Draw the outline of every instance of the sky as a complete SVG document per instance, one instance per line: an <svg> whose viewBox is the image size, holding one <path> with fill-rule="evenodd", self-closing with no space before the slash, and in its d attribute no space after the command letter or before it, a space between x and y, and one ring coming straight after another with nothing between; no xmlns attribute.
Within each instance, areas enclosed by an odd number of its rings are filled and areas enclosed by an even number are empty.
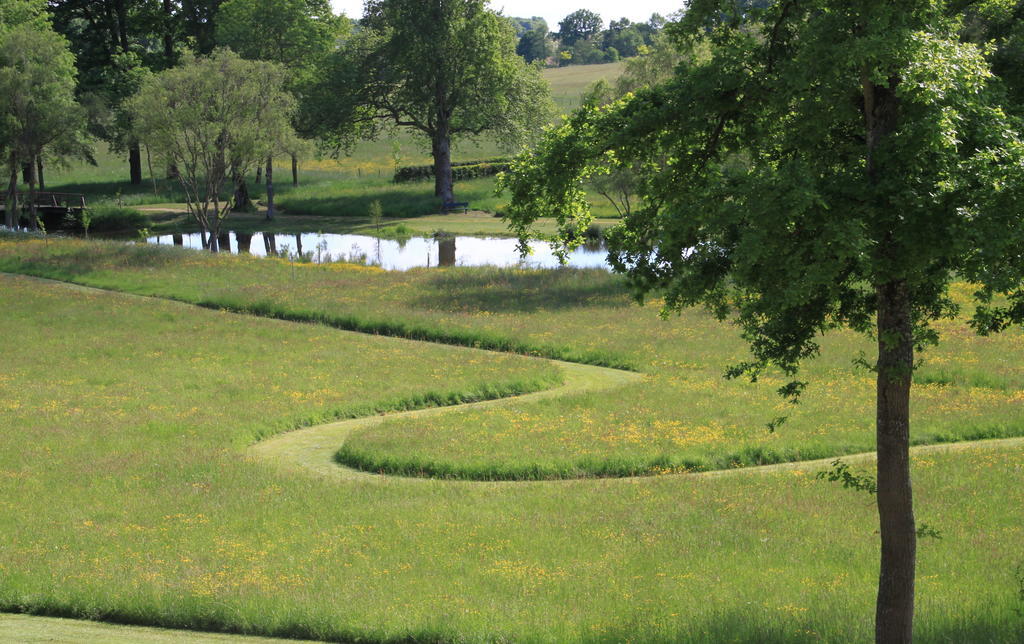
<svg viewBox="0 0 1024 644"><path fill-rule="evenodd" d="M604 19L606 27L610 20L625 17L635 22L646 21L655 11L665 16L682 8L684 0L633 0L624 3L619 0L490 0L491 9L500 10L505 16L525 17L540 16L545 18L551 31L557 31L559 21L577 9L586 8L599 14ZM349 18L358 18L362 16L363 0L331 0L335 12L343 11Z"/></svg>

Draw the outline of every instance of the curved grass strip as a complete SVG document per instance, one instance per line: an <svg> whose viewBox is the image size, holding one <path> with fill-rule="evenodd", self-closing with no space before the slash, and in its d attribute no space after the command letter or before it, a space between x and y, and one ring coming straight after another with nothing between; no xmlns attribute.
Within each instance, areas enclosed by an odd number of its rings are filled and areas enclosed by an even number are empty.
<svg viewBox="0 0 1024 644"><path fill-rule="evenodd" d="M257 457L285 467L310 471L319 475L343 479L381 478L376 474L337 464L336 453L352 432L379 424L390 418L421 418L450 412L455 409L478 408L541 400L579 393L603 391L641 380L642 374L615 369L552 360L563 370L563 385L550 389L518 396L445 407L435 407L391 414L345 420L297 430L273 437L253 445L250 450Z"/></svg>

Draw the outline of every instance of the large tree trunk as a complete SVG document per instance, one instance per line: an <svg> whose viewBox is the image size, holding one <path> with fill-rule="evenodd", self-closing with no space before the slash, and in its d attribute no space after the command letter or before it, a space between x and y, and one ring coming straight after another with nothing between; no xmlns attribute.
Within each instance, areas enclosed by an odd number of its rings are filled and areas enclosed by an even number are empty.
<svg viewBox="0 0 1024 644"><path fill-rule="evenodd" d="M267 206L266 219L270 220L274 219L274 196L273 173L273 161L272 156L268 156L266 163L266 186Z"/></svg>
<svg viewBox="0 0 1024 644"><path fill-rule="evenodd" d="M906 283L901 280L878 286L878 339L877 418L876 424L878 501L881 541L881 560L876 612L876 643L911 643L914 606L916 549L916 529L913 509L909 449L909 406L914 354L910 299Z"/></svg>
<svg viewBox="0 0 1024 644"><path fill-rule="evenodd" d="M10 165L10 176L7 197L5 207L5 226L12 229L20 226L19 215L19 207L17 190L18 184L18 171L17 162L12 154Z"/></svg>
<svg viewBox="0 0 1024 644"><path fill-rule="evenodd" d="M435 186L435 195L440 197L445 204L454 201L451 163L450 142L447 125L445 125L434 136L432 142L432 154L434 162Z"/></svg>
<svg viewBox="0 0 1024 644"><path fill-rule="evenodd" d="M293 186L299 186L298 173L298 167L297 158L295 154L291 154L291 164L292 180Z"/></svg>
<svg viewBox="0 0 1024 644"><path fill-rule="evenodd" d="M143 181L142 159L140 147L138 142L132 142L129 148L130 182L131 185L142 185Z"/></svg>
<svg viewBox="0 0 1024 644"><path fill-rule="evenodd" d="M36 163L38 186L39 191L45 191L44 166L43 162L42 157L38 157Z"/></svg>

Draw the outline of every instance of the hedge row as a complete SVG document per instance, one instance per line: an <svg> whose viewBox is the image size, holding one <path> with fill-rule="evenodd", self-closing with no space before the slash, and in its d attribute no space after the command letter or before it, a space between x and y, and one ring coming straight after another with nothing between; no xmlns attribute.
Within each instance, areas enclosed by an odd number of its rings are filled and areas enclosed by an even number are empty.
<svg viewBox="0 0 1024 644"><path fill-rule="evenodd" d="M492 176L509 168L510 159L505 158L497 158L479 161L452 163L453 180L464 180ZM434 178L434 170L433 165L424 165L420 166L408 166L399 168L396 172L393 179L395 183L430 180Z"/></svg>

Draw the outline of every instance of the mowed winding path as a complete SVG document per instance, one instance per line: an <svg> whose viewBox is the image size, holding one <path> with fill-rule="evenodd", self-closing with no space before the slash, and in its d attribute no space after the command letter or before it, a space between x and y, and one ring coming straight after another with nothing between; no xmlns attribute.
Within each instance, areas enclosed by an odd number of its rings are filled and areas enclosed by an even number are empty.
<svg viewBox="0 0 1024 644"><path fill-rule="evenodd" d="M290 471L342 481L369 481L423 484L442 482L436 479L370 473L338 464L333 457L353 431L375 426L395 418L430 418L466 409L515 405L580 393L607 391L641 380L644 376L640 373L548 359L563 372L563 384L543 391L492 400L378 415L339 421L296 430L268 438L247 448L253 459ZM84 620L5 614L0 614L0 642L215 642L255 643L293 641L224 634L108 624ZM698 473L679 473L666 476L696 477L746 476L793 470L810 471L826 469L838 458L850 464L866 464L874 461L875 453L869 452L821 459ZM913 456L940 452L955 452L1024 446L1024 437L916 446L910 449ZM559 481L497 481L447 480L443 482L465 485L500 485L553 484ZM151 296L136 295L41 278L31 278L72 289L100 292L111 292L148 299L167 299Z"/></svg>

